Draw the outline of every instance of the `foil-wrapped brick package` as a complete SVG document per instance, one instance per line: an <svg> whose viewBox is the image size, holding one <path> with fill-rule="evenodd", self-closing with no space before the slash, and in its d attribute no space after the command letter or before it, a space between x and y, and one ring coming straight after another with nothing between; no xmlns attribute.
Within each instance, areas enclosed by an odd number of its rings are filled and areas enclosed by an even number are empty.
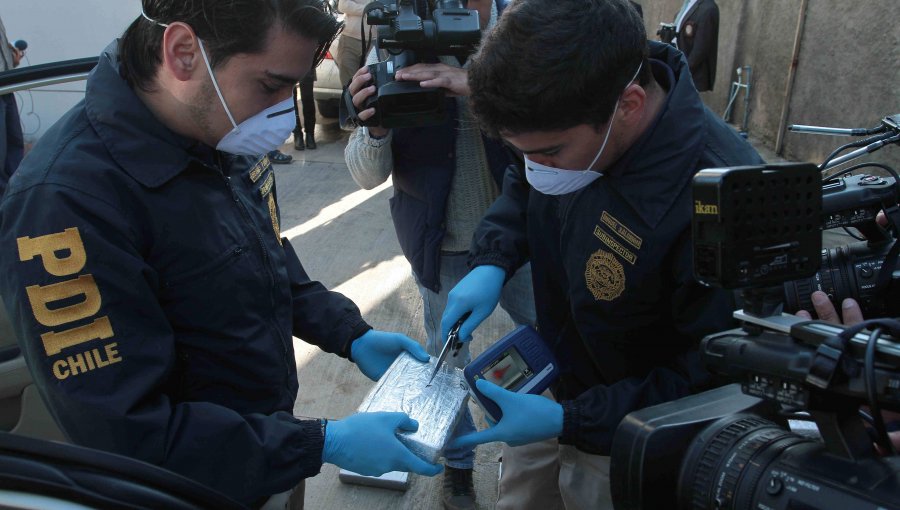
<svg viewBox="0 0 900 510"><path fill-rule="evenodd" d="M432 357L429 363L422 363L404 351L392 364L367 395L358 409L359 412L405 412L420 425L416 432L399 432L398 437L412 452L428 462L437 463L455 428L463 416L469 394L462 370L445 363L435 377L431 385L426 386L437 358Z"/></svg>

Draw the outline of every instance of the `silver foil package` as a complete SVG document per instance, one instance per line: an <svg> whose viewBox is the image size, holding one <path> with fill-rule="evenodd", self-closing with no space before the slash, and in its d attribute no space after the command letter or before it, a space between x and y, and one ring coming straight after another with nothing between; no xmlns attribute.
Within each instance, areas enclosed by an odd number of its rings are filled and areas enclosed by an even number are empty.
<svg viewBox="0 0 900 510"><path fill-rule="evenodd" d="M367 395L359 407L358 412L405 412L420 425L416 432L399 432L398 437L412 452L428 462L437 463L455 428L464 414L469 394L462 370L445 363L430 385L426 386L437 358L431 357L429 363L420 362L404 351L392 364Z"/></svg>

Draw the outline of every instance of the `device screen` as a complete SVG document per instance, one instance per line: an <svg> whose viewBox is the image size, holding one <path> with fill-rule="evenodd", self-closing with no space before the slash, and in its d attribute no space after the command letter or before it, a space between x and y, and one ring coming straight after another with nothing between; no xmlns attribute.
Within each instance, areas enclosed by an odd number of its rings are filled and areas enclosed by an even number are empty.
<svg viewBox="0 0 900 510"><path fill-rule="evenodd" d="M516 349L512 347L507 350L496 360L482 370L481 374L483 378L506 389L510 389L526 378L527 375L531 373L530 369Z"/></svg>

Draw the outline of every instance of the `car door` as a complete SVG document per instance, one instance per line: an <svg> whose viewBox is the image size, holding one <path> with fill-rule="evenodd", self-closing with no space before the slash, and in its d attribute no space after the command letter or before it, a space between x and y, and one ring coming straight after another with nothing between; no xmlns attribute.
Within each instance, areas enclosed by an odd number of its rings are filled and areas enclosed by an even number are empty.
<svg viewBox="0 0 900 510"><path fill-rule="evenodd" d="M18 346L8 314L0 296L0 430L43 439L66 441L64 436L44 404L34 384L22 353Z"/></svg>

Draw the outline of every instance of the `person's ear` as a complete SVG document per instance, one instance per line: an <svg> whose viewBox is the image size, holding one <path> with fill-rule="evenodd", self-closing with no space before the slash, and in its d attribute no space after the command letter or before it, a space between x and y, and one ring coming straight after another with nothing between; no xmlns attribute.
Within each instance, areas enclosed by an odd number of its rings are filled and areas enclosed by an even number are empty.
<svg viewBox="0 0 900 510"><path fill-rule="evenodd" d="M199 53L199 40L189 25L181 22L174 22L167 27L164 34L162 44L162 68L179 81L189 81L199 68L205 72L203 68L205 64L201 61L202 57Z"/></svg>
<svg viewBox="0 0 900 510"><path fill-rule="evenodd" d="M636 83L632 83L627 86L622 95L620 101L619 109L622 113L622 120L628 123L637 123L642 117L647 98L646 90L641 86Z"/></svg>

